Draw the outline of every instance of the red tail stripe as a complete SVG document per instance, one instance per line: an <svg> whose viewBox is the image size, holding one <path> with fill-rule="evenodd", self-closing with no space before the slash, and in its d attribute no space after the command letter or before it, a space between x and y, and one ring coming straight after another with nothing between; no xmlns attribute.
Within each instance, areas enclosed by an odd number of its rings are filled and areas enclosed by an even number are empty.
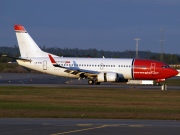
<svg viewBox="0 0 180 135"><path fill-rule="evenodd" d="M14 25L15 32L16 31L26 31L25 28L21 25Z"/></svg>

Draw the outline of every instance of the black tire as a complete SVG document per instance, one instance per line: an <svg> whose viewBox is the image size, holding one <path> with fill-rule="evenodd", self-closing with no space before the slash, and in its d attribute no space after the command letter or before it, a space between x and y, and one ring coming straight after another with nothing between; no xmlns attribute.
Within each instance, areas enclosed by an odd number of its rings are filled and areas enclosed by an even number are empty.
<svg viewBox="0 0 180 135"><path fill-rule="evenodd" d="M92 79L88 80L88 84L93 85L94 84L94 80L90 80Z"/></svg>

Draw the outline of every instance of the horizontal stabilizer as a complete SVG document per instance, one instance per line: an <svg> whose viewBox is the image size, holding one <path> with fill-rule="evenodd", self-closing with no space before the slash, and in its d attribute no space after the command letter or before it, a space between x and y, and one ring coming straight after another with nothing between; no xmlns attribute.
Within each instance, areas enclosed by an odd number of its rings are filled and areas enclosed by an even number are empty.
<svg viewBox="0 0 180 135"><path fill-rule="evenodd" d="M21 60L25 62L31 62L32 60L31 59L27 59L15 57L6 55L2 55L2 57L7 57L12 58L17 60Z"/></svg>

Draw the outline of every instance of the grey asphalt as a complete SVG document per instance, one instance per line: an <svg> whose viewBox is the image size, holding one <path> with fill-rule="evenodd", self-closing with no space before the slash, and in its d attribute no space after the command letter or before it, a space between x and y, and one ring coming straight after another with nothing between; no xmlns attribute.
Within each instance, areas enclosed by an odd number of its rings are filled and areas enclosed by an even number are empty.
<svg viewBox="0 0 180 135"><path fill-rule="evenodd" d="M23 134L30 135L83 135L179 135L180 131L180 121L154 120L123 120L101 119L49 119L32 119L16 118L12 119L6 118L1 118L0 121L0 135L25 135Z"/></svg>
<svg viewBox="0 0 180 135"><path fill-rule="evenodd" d="M70 78L60 77L46 74L38 73L40 74L36 73L0 73L0 84L64 84L69 83L67 82L72 80Z"/></svg>

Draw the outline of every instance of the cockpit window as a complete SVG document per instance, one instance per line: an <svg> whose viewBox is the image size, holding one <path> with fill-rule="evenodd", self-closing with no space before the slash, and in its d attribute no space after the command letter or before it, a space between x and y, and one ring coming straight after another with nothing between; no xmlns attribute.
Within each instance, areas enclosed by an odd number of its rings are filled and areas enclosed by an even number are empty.
<svg viewBox="0 0 180 135"><path fill-rule="evenodd" d="M169 66L167 65L163 65L162 68L169 68Z"/></svg>

